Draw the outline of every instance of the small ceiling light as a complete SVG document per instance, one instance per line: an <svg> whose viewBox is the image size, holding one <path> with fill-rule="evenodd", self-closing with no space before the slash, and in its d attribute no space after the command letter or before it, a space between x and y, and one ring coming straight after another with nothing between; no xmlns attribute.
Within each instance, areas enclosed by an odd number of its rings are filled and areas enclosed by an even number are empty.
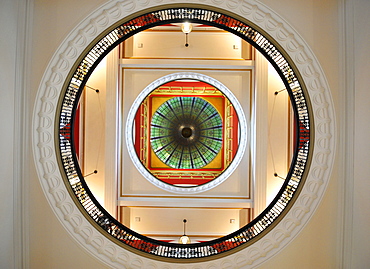
<svg viewBox="0 0 370 269"><path fill-rule="evenodd" d="M186 37L186 40L185 47L188 47L189 46L188 41L188 35L192 30L192 24L188 22L185 22L183 23L181 28L183 33L185 33Z"/></svg>
<svg viewBox="0 0 370 269"><path fill-rule="evenodd" d="M190 238L186 235L185 230L185 228L187 220L185 219L183 220L184 226L184 231L183 236L180 237L179 242L181 244L187 244L191 243L191 242Z"/></svg>
<svg viewBox="0 0 370 269"><path fill-rule="evenodd" d="M183 33L188 34L192 31L192 24L188 22L185 22L183 23L181 28Z"/></svg>

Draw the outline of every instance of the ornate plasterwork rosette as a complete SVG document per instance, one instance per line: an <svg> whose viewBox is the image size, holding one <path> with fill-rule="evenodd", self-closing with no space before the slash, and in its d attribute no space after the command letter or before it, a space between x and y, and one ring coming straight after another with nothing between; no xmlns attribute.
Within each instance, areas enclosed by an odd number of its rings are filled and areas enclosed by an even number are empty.
<svg viewBox="0 0 370 269"><path fill-rule="evenodd" d="M77 58L92 41L108 27L125 17L146 8L151 8L157 5L158 1L126 1L110 2L98 9L77 26L61 45L49 65L41 82L36 100L33 121L33 146L36 164L41 184L53 210L69 233L86 249L96 257L110 266L116 268L124 266L128 267L161 268L179 267L175 264L157 262L133 253L116 244L103 235L87 220L74 203L64 184L55 152L56 148L54 138L55 115L60 94L64 83ZM294 238L307 222L314 212L323 194L329 178L333 160L335 130L332 101L325 77L313 53L292 27L275 13L259 2L251 1L239 1L205 0L203 1L186 1L186 4L193 3L218 7L241 16L269 34L286 52L294 63L306 85L307 93L310 97L312 114L315 134L312 156L313 161L305 183L298 198L282 220L268 233L262 238L243 250L218 260L194 264L180 265L185 268L228 268L254 267L275 254L284 246ZM173 4L173 1L162 0L160 4Z"/></svg>
<svg viewBox="0 0 370 269"><path fill-rule="evenodd" d="M126 125L126 143L129 154L135 165L145 178L158 187L165 190L176 193L197 193L206 191L218 185L227 179L237 167L243 156L247 142L247 124L243 110L237 99L227 87L215 79L211 77L198 73L188 72L181 72L172 74L159 78L147 86L137 97L132 105L127 118ZM213 180L205 184L193 187L184 188L164 183L151 174L141 163L136 153L133 140L133 122L135 118L137 110L145 98L154 90L160 86L171 81L180 80L183 79L190 79L205 82L215 87L225 95L233 105L238 116L241 133L240 131L241 137L239 143L238 150L232 162L222 174Z"/></svg>

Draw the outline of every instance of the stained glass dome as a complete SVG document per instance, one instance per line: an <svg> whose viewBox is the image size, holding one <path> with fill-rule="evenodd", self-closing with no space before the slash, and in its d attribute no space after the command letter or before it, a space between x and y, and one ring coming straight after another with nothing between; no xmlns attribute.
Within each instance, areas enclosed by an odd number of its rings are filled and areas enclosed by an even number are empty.
<svg viewBox="0 0 370 269"><path fill-rule="evenodd" d="M235 109L234 103L240 108L236 100L224 86L209 77L194 73L177 73L182 76L174 80L173 75L164 77L169 80L161 83L154 82L144 89L137 103L131 123L127 130L132 130L132 141L135 154L133 159L137 158L139 168L144 166L145 170L139 170L153 183L165 188L163 183L168 184L171 190L185 188L189 189L198 186L205 186L209 183L224 180L222 176L227 177L226 170L234 163L235 155L239 152L240 138L240 123L238 114ZM195 78L194 76L207 79L207 82ZM233 102L226 96L224 91L233 98ZM222 91L214 85L222 87Z"/></svg>
<svg viewBox="0 0 370 269"><path fill-rule="evenodd" d="M222 119L215 107L204 99L197 97L175 97L166 101L157 109L152 118L150 132L150 140L153 151L162 162L173 168L182 169L195 169L203 167L211 162L220 151L222 144Z"/></svg>

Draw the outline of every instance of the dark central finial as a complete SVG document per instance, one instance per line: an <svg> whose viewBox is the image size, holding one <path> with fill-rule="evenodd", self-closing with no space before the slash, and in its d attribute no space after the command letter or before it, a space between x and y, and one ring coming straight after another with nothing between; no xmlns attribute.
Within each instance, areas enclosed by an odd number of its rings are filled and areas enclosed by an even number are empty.
<svg viewBox="0 0 370 269"><path fill-rule="evenodd" d="M182 136L185 138L190 138L188 137L192 136L192 132L191 128L187 127L184 127L181 132Z"/></svg>

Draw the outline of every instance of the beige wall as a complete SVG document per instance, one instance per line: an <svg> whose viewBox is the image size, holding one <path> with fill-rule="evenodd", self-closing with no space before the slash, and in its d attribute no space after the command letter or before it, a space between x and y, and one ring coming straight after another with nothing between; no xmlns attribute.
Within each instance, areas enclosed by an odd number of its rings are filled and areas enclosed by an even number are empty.
<svg viewBox="0 0 370 269"><path fill-rule="evenodd" d="M370 144L367 140L370 133L370 123L369 125L370 112L369 99L370 101L368 71L370 67L370 60L368 46L370 43L370 21L368 17L370 10L370 2L365 0L357 1L360 5L355 5L353 15L355 19L353 32L355 41L353 62L354 66L353 89L352 93L354 98L355 115L352 115L354 120L353 140L354 144L354 164L353 168L354 172L353 189L353 215L349 214L348 219L353 218L353 237L351 242L353 247L351 251L352 260L350 264L355 268L369 267L370 262L369 252L367 251L369 245L370 231L369 227L370 219L370 215L368 207L370 199L368 193L370 189L370 181L367 179L370 172L369 164L370 156ZM353 70L347 70L348 73Z"/></svg>
<svg viewBox="0 0 370 269"><path fill-rule="evenodd" d="M370 134L369 125L369 105L370 94L368 90L369 80L369 58L368 45L370 40L368 15L370 11L370 2L365 0L346 1L347 8L343 9L343 1L264 0L261 1L273 9L295 27L316 55L327 77L335 104L338 130L337 156L331 180L322 201L313 217L296 238L278 254L258 268L367 268L370 263L368 252L370 233L369 225L370 219L368 207L370 200L368 193L370 168L368 163L370 148L367 138ZM1 1L1 80L1 153L3 157L1 164L1 238L0 259L2 268L22 268L18 264L25 263L24 268L106 268L103 264L89 254L71 238L56 218L41 189L35 170L30 149L30 123L34 99L42 76L50 59L63 39L79 22L104 1L95 0L73 1L68 0L28 1L9 1ZM17 6L24 7L27 3L31 3L29 24L32 42L28 43L27 35L21 32L26 28L22 23L24 17L22 12L18 13ZM25 40L29 55L18 61L17 55L22 55L22 51L16 51L14 44ZM350 42L344 47L342 25L350 27L347 33ZM19 232L22 215L24 219L23 255ZM25 112L20 119L12 121L18 115L20 107ZM22 74L22 67L26 67L24 76L18 79L15 74ZM342 253L344 237L346 253ZM19 29L18 35L11 35ZM350 164L354 160L353 168Z"/></svg>
<svg viewBox="0 0 370 269"><path fill-rule="evenodd" d="M13 165L14 154L16 141L15 134L15 117L16 111L12 108L17 96L15 78L16 75L14 71L16 67L16 46L17 38L14 34L17 30L16 24L17 22L17 17L11 15L17 13L17 2L7 1L0 4L0 21L1 25L8 25L8 27L1 27L0 32L1 36L0 41L1 60L0 65L0 78L2 82L0 88L0 120L1 124L0 135L0 149L2 156L0 164L0 181L2 185L0 192L1 201L0 206L0 211L2 223L0 235L3 239L0 248L0 260L11 267L15 267L12 250L15 246L13 240L13 234L17 231L14 227L13 211L15 207L13 188L13 180L17 175L13 168L18 167ZM9 186L9 189L5 187L3 186Z"/></svg>
<svg viewBox="0 0 370 269"><path fill-rule="evenodd" d="M288 93L285 89L285 86L276 71L271 64L268 64L268 128L268 137L266 177L266 206L274 199L281 187L287 174L289 170L289 166L291 162L292 154L292 148L291 146L293 133L291 132L292 120L290 101ZM274 176L276 172L278 176Z"/></svg>
<svg viewBox="0 0 370 269"><path fill-rule="evenodd" d="M29 186L29 223L28 227L29 231L29 258L28 265L30 269L53 268L57 269L68 268L107 268L98 260L92 257L78 244L76 244L63 227L53 213L50 206L46 200L40 185L37 181L37 177L32 159L30 157L30 173L26 179L30 181ZM81 20L95 9L105 2L100 0L86 1L61 0L53 1L43 0L37 1L30 1L33 5L32 26L32 47L30 59L32 65L30 90L34 100L40 81L51 58L60 44L66 37L69 33ZM30 108L29 119L31 119L33 105L30 103Z"/></svg>
<svg viewBox="0 0 370 269"><path fill-rule="evenodd" d="M82 96L81 107L81 123L80 125L82 133L80 137L80 153L82 157L80 164L82 167L82 174L86 177L86 182L99 203L104 206L105 163L105 143L106 121L106 58L104 58L95 69L86 84L86 90ZM97 93L95 89L100 90ZM93 172L97 170L97 174Z"/></svg>

